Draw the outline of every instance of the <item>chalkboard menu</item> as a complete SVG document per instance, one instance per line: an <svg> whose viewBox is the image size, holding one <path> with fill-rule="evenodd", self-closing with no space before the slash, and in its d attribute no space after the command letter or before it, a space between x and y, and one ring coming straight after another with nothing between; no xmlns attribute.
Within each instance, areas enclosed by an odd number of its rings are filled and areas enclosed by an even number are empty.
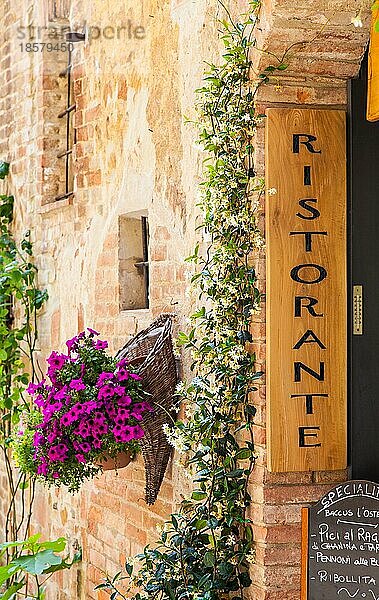
<svg viewBox="0 0 379 600"><path fill-rule="evenodd" d="M347 600L351 598L373 600L379 600L379 484L371 482L355 480L338 485L331 490L317 503L309 509L308 518L307 596L307 600Z"/></svg>

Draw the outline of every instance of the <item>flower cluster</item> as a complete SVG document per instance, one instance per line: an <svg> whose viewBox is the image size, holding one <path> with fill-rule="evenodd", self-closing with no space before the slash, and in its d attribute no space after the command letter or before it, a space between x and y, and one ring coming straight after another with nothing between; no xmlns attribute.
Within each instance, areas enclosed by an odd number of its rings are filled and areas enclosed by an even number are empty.
<svg viewBox="0 0 379 600"><path fill-rule="evenodd" d="M106 354L107 342L97 339L98 333L92 329L88 329L88 335L84 331L66 342L67 354L52 352L48 359L47 378L37 384L31 383L27 390L32 397L40 415L39 423L35 425L32 440L33 459L36 473L49 483L68 485L71 491L77 490L84 479L92 477L102 470L98 463L102 457L116 456L118 452L128 449L134 453L144 433L141 423L145 412L152 410L145 398L141 385L141 378L129 365L127 359L116 360ZM23 430L13 444L21 443L23 438L31 432Z"/></svg>

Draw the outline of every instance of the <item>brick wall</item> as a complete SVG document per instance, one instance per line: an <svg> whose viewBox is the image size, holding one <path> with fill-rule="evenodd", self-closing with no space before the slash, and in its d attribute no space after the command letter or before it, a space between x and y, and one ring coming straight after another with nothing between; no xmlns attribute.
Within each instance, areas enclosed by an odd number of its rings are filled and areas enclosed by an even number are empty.
<svg viewBox="0 0 379 600"><path fill-rule="evenodd" d="M185 327L191 301L188 295L188 268L184 260L194 247L196 206L202 158L194 144L195 128L184 124L184 116L193 117L194 91L200 85L204 61L216 55L218 49L215 16L221 13L212 0L133 1L73 0L69 16L66 3L55 3L63 9L49 18L70 18L73 29L124 25L145 27L146 37L120 40L97 37L75 46L73 57L74 94L77 108L74 119L78 137L73 156L75 166L74 197L56 202L50 202L63 175L52 161L61 138L53 110L63 99L64 86L50 57L22 53L15 43L15 28L21 20L45 24L46 2L7 1L0 17L2 31L10 33L1 42L1 88L5 93L0 100L0 156L13 164L9 187L16 197L16 232L31 227L41 286L47 287L50 299L40 318L41 361L54 348L63 348L64 341L86 326L96 327L115 350L162 311L177 311L177 329ZM66 535L72 547L83 546L83 563L77 570L57 576L49 591L48 600L96 600L105 597L92 591L104 571L117 572L126 556L133 555L155 537L155 526L168 515L186 486L174 463L170 466L157 503L149 509L143 501L144 475L140 459L118 474L108 473L86 486L74 497L61 490L38 490L33 528L47 536ZM344 13L336 0L274 0L264 3L258 57L263 67L269 59L262 48L283 55L291 41L316 40L292 51L289 70L260 91L259 110L278 105L346 106L346 79L357 72L368 28L359 31L348 25L358 2L344 2ZM250 591L251 600L299 600L300 510L305 503L316 501L333 483L346 479L346 472L272 474L266 470L265 385L253 397L257 408L255 435L259 458L251 484L257 562L252 568L254 583ZM150 228L151 288L149 309L120 311L119 256L119 216L147 210ZM265 307L254 319L252 327L258 366L265 370ZM256 137L256 162L259 173L264 174L264 122ZM254 256L262 292L265 285L265 253ZM230 2L233 12L244 12L246 1ZM184 356L184 371L188 375L188 359Z"/></svg>

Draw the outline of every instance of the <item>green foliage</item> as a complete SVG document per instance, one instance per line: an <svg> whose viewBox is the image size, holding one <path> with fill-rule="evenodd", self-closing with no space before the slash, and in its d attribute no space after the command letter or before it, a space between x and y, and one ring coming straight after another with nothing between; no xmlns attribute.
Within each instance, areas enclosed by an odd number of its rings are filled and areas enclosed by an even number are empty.
<svg viewBox="0 0 379 600"><path fill-rule="evenodd" d="M9 173L9 163L2 161L0 161L0 179L4 179Z"/></svg>
<svg viewBox="0 0 379 600"><path fill-rule="evenodd" d="M9 600L15 598L19 594L25 597L25 591L29 581L29 576L33 576L35 581L35 595L28 594L28 598L38 600L42 600L45 596L45 583L55 572L71 568L76 563L81 559L81 554L77 553L71 561L66 557L60 556L58 553L64 552L66 545L66 541L63 537L53 541L39 542L40 534L36 534L23 541L8 542L0 545L0 559L12 548L17 550L16 555L3 566L0 567L0 590L5 587L11 579L11 583L3 593L0 592L0 600Z"/></svg>
<svg viewBox="0 0 379 600"><path fill-rule="evenodd" d="M221 38L225 47L222 65L211 65L198 92L199 142L207 154L200 206L203 219L199 229L204 235L189 260L195 263L197 271L192 280L203 303L192 316L192 327L189 332L180 334L178 342L192 353L194 378L188 385L181 384L177 391L186 405L186 419L166 431L169 440L182 456L180 461L195 485L192 493L165 525L155 547L146 547L141 555L126 562L126 573L118 573L112 580L108 575L97 589L107 590L112 600L129 597L135 600L219 600L232 591L234 600L242 600L250 583L249 564L254 561L254 543L251 525L246 513L250 503L249 480L256 461L253 434L253 421L256 410L252 402L256 382L263 375L255 367L255 355L250 353L248 343L253 342L249 329L252 316L260 310L261 293L258 288L256 271L251 262L265 245L258 224L261 197L264 192L264 181L255 174L253 159L255 130L263 117L255 112L254 100L257 90L275 70L285 70L288 66L279 60L256 77L250 55L255 45L253 29L258 17L259 1L250 1L250 11L241 23L235 23L226 9L228 20L222 22Z"/></svg>
<svg viewBox="0 0 379 600"><path fill-rule="evenodd" d="M13 459L17 467L19 467L23 473L36 474L36 462L34 457L35 451L33 441L35 433L35 427L40 424L42 420L42 416L40 412L36 410L29 410L23 416L24 421L19 424L20 429L11 436L11 443Z"/></svg>

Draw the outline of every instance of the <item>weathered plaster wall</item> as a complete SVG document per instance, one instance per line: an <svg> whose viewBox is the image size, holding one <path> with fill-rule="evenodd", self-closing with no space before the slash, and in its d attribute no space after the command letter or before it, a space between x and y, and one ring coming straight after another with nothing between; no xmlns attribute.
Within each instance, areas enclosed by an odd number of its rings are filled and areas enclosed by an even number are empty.
<svg viewBox="0 0 379 600"><path fill-rule="evenodd" d="M23 52L13 42L18 23L46 25L46 6L34 1L28 8L23 0L19 0L6 7L2 25L9 26L9 41L2 45L4 92L1 108L0 134L1 156L11 162L11 177L5 185L16 196L16 231L31 227L37 262L40 268L39 283L48 289L50 299L40 318L41 361L54 347L63 349L64 341L85 326L97 326L114 351L162 310L178 312L178 327L183 327L189 301L185 293L188 283L184 259L193 249L196 195L201 166L193 126L184 124L184 116L193 116L194 90L200 85L204 59L216 45L215 28L211 20L215 12L214 6L208 1L171 3L154 0L139 2L78 1L71 4L70 19L73 29L126 26L126 39L106 39L94 30L92 39L76 46L73 55L75 87L77 144L75 150L75 196L52 204L54 194L54 170L47 171L46 156L54 156L64 145L64 136L51 142L51 132L46 127L46 103L55 104L56 114L65 107L65 97L58 94L66 85L51 57ZM142 460L117 475L107 473L99 481L89 484L75 497L56 491L38 490L34 528L47 536L67 535L71 545L83 546L84 562L76 574L68 573L55 579L48 594L51 599L98 598L92 587L100 580L102 571L116 572L126 556L134 554L155 534L155 525L170 513L173 499L184 489L179 485L173 490L171 465L157 503L149 510L144 503L144 477ZM148 210L151 242L151 309L136 311L119 311L118 250L118 215L140 210ZM139 31L140 40L128 35L129 20L133 30L139 26L145 28L145 36ZM60 183L61 173L55 173L55 184Z"/></svg>

